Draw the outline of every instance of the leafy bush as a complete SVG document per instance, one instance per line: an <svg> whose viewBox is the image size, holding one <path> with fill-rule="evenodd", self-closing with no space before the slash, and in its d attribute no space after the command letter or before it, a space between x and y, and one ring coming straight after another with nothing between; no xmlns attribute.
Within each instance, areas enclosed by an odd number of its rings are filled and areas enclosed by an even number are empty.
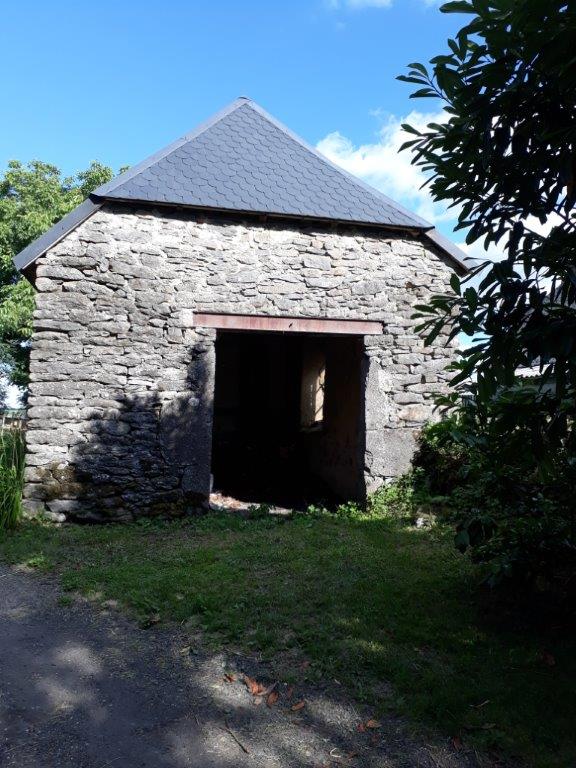
<svg viewBox="0 0 576 768"><path fill-rule="evenodd" d="M381 516L390 515L394 517L404 517L413 522L422 512L428 512L431 504L439 504L443 501L443 497L432 496L428 484L426 474L421 468L415 468L414 470L400 477L392 483L383 486L368 499L367 508L368 513Z"/></svg>
<svg viewBox="0 0 576 768"><path fill-rule="evenodd" d="M422 431L413 463L421 472L420 481L424 481L427 490L433 494L449 494L461 479L462 468L468 456L468 449L455 439L455 431L458 425L454 419L446 419L437 423L427 425Z"/></svg>
<svg viewBox="0 0 576 768"><path fill-rule="evenodd" d="M8 429L0 432L0 530L14 528L20 519L22 512L22 489L24 476L25 454L25 447L23 431L16 429Z"/></svg>
<svg viewBox="0 0 576 768"><path fill-rule="evenodd" d="M542 462L542 457L533 448L534 430L554 427L547 423L547 396L530 384L521 382L494 397L488 409L479 406L473 398L463 401L451 417L423 429L414 461L420 493L445 494L442 513L456 526L455 545L461 552L470 551L473 560L490 564L489 584L494 585L508 579L522 582L541 591L553 592L564 598L576 592L576 507L573 496L576 485L576 462L573 443L566 440L553 461ZM507 411L515 408L515 420L523 406L531 417L521 426L506 430Z"/></svg>

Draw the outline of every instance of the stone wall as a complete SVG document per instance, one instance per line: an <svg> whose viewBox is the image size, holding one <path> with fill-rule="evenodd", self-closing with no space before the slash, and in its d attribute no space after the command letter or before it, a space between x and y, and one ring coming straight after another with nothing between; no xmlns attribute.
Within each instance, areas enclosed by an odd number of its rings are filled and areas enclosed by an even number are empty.
<svg viewBox="0 0 576 768"><path fill-rule="evenodd" d="M37 303L32 350L25 499L29 510L89 518L129 519L140 514L178 513L202 504L208 490L210 467L211 413L214 373L214 330L193 328L193 311L381 320L385 325L383 335L366 337L366 482L369 490L406 469L412 452L414 432L432 414L431 395L443 385L445 360L451 353L440 337L433 348L425 350L410 318L413 305L445 287L453 270L445 258L419 240L375 230L233 220L183 211L173 212L119 206L102 208L38 261L36 273Z"/></svg>

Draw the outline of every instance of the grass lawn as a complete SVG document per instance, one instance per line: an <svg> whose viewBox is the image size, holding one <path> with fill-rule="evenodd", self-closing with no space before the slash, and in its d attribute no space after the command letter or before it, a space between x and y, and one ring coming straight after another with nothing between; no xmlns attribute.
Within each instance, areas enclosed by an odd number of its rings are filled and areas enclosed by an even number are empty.
<svg viewBox="0 0 576 768"><path fill-rule="evenodd" d="M310 661L305 675L336 678L352 692L383 712L390 710L406 714L417 728L432 728L467 745L518 757L523 765L566 768L576 762L576 641L560 628L544 633L485 596L478 587L480 576L467 559L454 551L451 532L440 526L421 530L389 517L367 516L298 515L289 520L257 516L253 520L216 514L187 521L103 527L74 526L60 527L28 522L12 534L0 534L0 554L6 561L59 571L64 588L119 600L144 619L154 613L164 620L188 621L205 628L213 644L261 651L282 668L285 680L301 673L303 659Z"/></svg>

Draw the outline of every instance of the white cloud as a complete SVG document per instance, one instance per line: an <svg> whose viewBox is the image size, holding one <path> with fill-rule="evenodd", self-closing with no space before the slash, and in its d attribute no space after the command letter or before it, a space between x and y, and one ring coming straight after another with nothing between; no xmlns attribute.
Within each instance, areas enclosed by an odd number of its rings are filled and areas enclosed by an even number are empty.
<svg viewBox="0 0 576 768"><path fill-rule="evenodd" d="M375 8L387 8L391 6L394 0L326 0L326 5L329 9L334 10L344 7L352 9Z"/></svg>
<svg viewBox="0 0 576 768"><path fill-rule="evenodd" d="M351 8L381 7L390 7L392 4L392 0L346 0L347 5Z"/></svg>
<svg viewBox="0 0 576 768"><path fill-rule="evenodd" d="M435 224L442 221L453 221L456 217L456 211L432 200L427 188L421 188L426 178L420 169L410 163L412 156L409 151L399 152L399 148L410 136L401 127L402 123L408 123L419 129L424 129L429 122L440 122L446 119L446 112L424 114L414 111L404 117L389 116L380 129L374 142L356 146L347 138L338 132L334 132L328 135L317 144L317 149L341 167L366 181L384 193L430 222Z"/></svg>
<svg viewBox="0 0 576 768"><path fill-rule="evenodd" d="M526 226L534 232L543 236L548 236L553 228L562 224L562 218L557 214L552 212L547 218L545 222L541 223L537 217L529 216L526 220Z"/></svg>
<svg viewBox="0 0 576 768"><path fill-rule="evenodd" d="M395 0L324 0L324 3L327 8L331 10L337 10L342 8L346 8L354 10L369 8L388 8L392 6ZM419 0L422 4L429 7L438 5L445 0ZM401 0L401 2L406 2L406 0Z"/></svg>
<svg viewBox="0 0 576 768"><path fill-rule="evenodd" d="M362 179L431 223L457 223L458 208L449 208L447 204L434 202L426 187L421 187L427 178L419 168L411 164L412 155L409 151L399 152L400 146L412 136L401 128L403 123L407 123L422 131L430 122L442 122L447 119L447 112L423 113L414 111L403 117L393 115L383 118L384 112L380 109L371 110L370 115L384 121L374 141L356 146L351 140L337 131L330 133L316 144L317 149L335 163L354 175ZM471 245L459 244L464 251L479 259L502 259L502 247L492 245L486 253L481 240ZM546 235L560 220L552 214L543 225L534 217L529 217L526 223L533 231Z"/></svg>

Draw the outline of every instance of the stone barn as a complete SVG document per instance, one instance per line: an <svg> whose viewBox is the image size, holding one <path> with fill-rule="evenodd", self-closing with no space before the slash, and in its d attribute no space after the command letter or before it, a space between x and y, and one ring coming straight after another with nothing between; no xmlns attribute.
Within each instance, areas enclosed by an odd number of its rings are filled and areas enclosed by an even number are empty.
<svg viewBox="0 0 576 768"><path fill-rule="evenodd" d="M212 487L240 499L289 505L340 499L359 499L408 468L419 428L433 416L433 395L445 385L444 368L453 352L443 337L427 348L414 328L413 305L445 290L452 274L466 272L462 253L424 221L328 161L250 100L241 97L205 124L103 186L18 256L15 262L36 289L27 434L26 504L28 511L88 520L128 520L142 515L179 514L205 507Z"/></svg>

